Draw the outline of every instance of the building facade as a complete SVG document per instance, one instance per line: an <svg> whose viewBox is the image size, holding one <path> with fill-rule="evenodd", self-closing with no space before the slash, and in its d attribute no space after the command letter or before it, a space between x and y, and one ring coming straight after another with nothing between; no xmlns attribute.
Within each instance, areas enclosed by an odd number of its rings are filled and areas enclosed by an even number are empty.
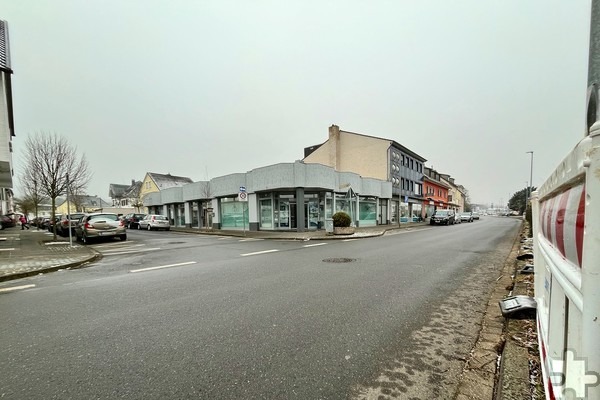
<svg viewBox="0 0 600 400"><path fill-rule="evenodd" d="M442 209L446 209L450 208L450 204L448 202L448 192L450 186L442 182L440 173L431 168L425 166L424 171L423 181L425 193L424 192L423 208L425 211L426 217L431 217L435 210L439 208Z"/></svg>
<svg viewBox="0 0 600 400"><path fill-rule="evenodd" d="M9 47L8 26L6 21L0 20L0 215L14 212L13 193L13 178L14 174L12 157L13 149L13 144L12 139L15 135L13 110L12 91L11 76L13 72L11 68Z"/></svg>
<svg viewBox="0 0 600 400"><path fill-rule="evenodd" d="M392 196L392 185L389 181L362 177L355 173L337 171L330 167L318 164L309 164L299 161L294 163L284 163L258 168L245 173L240 173L214 178L209 181L194 182L180 187L173 187L147 194L144 198L144 206L152 213L167 215L173 225L178 226L232 230L285 230L300 231L322 229L335 212L343 211L350 215L355 226L377 226L379 215L386 212Z"/></svg>
<svg viewBox="0 0 600 400"><path fill-rule="evenodd" d="M353 172L363 177L385 180L392 183L392 198L383 200L377 207L383 211L378 216L378 223L383 224L414 221L423 217L423 170L426 159L402 145L393 140L340 130L337 125L332 125L329 129L329 135L328 140L321 144L305 148L303 162L308 163L313 163L325 165L341 172Z"/></svg>

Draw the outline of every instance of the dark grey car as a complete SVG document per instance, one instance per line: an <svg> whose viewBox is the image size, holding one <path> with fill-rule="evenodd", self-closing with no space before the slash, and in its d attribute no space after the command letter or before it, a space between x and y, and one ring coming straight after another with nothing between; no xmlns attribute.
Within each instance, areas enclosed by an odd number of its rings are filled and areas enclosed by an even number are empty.
<svg viewBox="0 0 600 400"><path fill-rule="evenodd" d="M456 218L454 210L441 209L443 210L436 210L430 219L430 224L433 225L439 224L440 225L453 225L455 222L455 218Z"/></svg>

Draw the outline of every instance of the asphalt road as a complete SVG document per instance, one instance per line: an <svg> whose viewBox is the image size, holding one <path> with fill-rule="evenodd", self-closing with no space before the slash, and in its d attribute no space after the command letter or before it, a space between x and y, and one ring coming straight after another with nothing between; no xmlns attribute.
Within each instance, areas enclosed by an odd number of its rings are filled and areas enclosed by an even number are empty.
<svg viewBox="0 0 600 400"><path fill-rule="evenodd" d="M358 399L395 398L418 399L452 399L462 368L477 335L487 297L515 238L520 220L488 217L467 225L425 227L372 239L304 242L241 239L162 232L129 231L127 242L109 242L92 245L105 256L92 267L24 279L11 285L35 284L31 289L0 294L0 399L188 399Z"/></svg>

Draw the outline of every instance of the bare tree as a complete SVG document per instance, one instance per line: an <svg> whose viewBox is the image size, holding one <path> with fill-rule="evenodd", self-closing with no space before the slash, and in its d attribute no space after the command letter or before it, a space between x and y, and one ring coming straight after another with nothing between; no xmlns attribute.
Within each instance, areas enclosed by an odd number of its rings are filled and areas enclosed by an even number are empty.
<svg viewBox="0 0 600 400"><path fill-rule="evenodd" d="M41 132L28 137L25 143L26 150L24 163L25 167L22 179L25 185L35 184L42 194L51 199L51 209L52 221L55 217L56 198L67 193L81 193L90 181L91 175L84 155L78 156L76 147L70 145L65 138L55 133L45 133ZM56 225L53 232L56 240Z"/></svg>

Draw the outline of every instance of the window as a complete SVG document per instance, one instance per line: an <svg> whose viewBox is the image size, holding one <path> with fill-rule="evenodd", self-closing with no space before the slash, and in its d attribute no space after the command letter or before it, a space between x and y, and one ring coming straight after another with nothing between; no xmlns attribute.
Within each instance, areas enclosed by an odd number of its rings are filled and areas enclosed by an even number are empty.
<svg viewBox="0 0 600 400"><path fill-rule="evenodd" d="M406 156L402 155L402 161L401 165L404 166L405 164L405 157Z"/></svg>
<svg viewBox="0 0 600 400"><path fill-rule="evenodd" d="M410 191L414 191L414 182L412 181L410 181Z"/></svg>
<svg viewBox="0 0 600 400"><path fill-rule="evenodd" d="M413 161L415 160L411 159L410 160L410 169L414 169L414 165Z"/></svg>
<svg viewBox="0 0 600 400"><path fill-rule="evenodd" d="M415 194L417 195L421 195L422 193L422 185L418 183L416 183L415 186Z"/></svg>
<svg viewBox="0 0 600 400"><path fill-rule="evenodd" d="M403 178L401 178L401 186L404 191L405 188L405 179Z"/></svg>

